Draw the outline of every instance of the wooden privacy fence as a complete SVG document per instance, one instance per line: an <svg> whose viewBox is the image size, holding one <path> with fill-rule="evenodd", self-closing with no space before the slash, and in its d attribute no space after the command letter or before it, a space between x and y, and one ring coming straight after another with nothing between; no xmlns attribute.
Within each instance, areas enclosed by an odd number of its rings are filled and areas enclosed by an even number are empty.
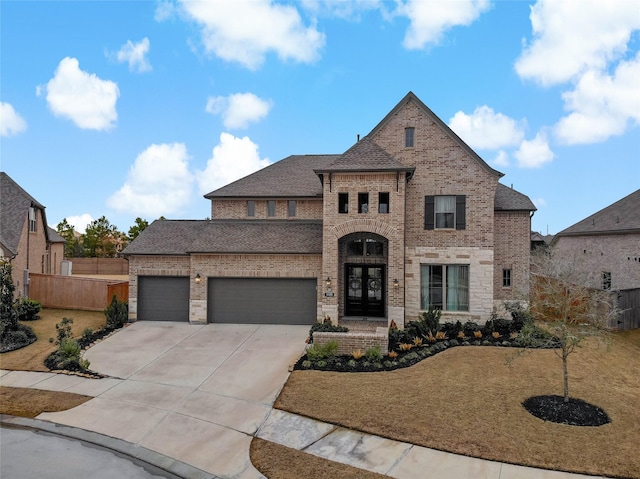
<svg viewBox="0 0 640 479"><path fill-rule="evenodd" d="M616 324L618 330L626 330L638 328L640 327L640 288L621 290L617 292L618 306L620 313Z"/></svg>
<svg viewBox="0 0 640 479"><path fill-rule="evenodd" d="M117 300L128 301L129 282L121 282L110 280L30 273L29 298L40 302L43 307L63 309L73 309L93 311L103 311L108 305L115 293Z"/></svg>
<svg viewBox="0 0 640 479"><path fill-rule="evenodd" d="M114 275L128 275L129 269L129 264L127 260L122 258L68 258L66 259L72 263L72 274L91 274Z"/></svg>

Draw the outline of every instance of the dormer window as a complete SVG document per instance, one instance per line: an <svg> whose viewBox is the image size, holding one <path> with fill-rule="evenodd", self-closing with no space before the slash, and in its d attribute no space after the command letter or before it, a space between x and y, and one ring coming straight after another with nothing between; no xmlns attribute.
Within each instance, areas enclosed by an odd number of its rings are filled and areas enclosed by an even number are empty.
<svg viewBox="0 0 640 479"><path fill-rule="evenodd" d="M406 128L405 129L405 147L408 148L413 148L414 146L414 138L415 128L413 127L408 127Z"/></svg>

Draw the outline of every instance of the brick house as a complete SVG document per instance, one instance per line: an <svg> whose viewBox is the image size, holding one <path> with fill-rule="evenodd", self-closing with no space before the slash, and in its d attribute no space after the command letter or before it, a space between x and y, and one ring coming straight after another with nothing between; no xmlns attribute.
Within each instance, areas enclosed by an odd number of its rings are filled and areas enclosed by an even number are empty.
<svg viewBox="0 0 640 479"><path fill-rule="evenodd" d="M193 322L311 323L329 317L334 323L361 319L385 326L393 319L400 327L431 306L441 309L445 320L486 321L500 301L526 297L529 287L530 223L535 208L528 197L498 182L503 175L489 166L410 91L373 130L341 155L293 155L204 196L211 201L211 220L156 220L122 252L130 261L130 318L182 320Z"/></svg>
<svg viewBox="0 0 640 479"><path fill-rule="evenodd" d="M12 264L12 274L17 296L29 297L27 273L60 274L61 263L64 258L64 250L65 240L54 230L47 226L45 207L37 201L4 172L0 172L0 259L7 260Z"/></svg>
<svg viewBox="0 0 640 479"><path fill-rule="evenodd" d="M558 233L551 243L555 256L570 259L579 271L589 276L590 286L597 288L620 290L640 288L640 189L623 198Z"/></svg>

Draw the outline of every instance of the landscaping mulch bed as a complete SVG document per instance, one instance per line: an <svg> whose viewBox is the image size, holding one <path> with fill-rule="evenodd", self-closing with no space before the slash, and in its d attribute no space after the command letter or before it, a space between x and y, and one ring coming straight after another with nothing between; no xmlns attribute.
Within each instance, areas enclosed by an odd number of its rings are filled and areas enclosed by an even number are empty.
<svg viewBox="0 0 640 479"><path fill-rule="evenodd" d="M596 406L579 399L571 398L566 403L563 396L553 395L532 396L523 402L523 406L533 415L543 420L563 424L575 426L601 426L611 422L610 418L604 410Z"/></svg>

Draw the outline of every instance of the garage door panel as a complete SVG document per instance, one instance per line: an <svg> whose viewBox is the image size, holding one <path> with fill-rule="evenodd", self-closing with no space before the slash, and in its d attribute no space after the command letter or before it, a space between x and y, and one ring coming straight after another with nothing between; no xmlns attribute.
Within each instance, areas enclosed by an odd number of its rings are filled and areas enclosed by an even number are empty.
<svg viewBox="0 0 640 479"><path fill-rule="evenodd" d="M138 319L143 320L166 321L189 321L189 277L142 276L138 278Z"/></svg>
<svg viewBox="0 0 640 479"><path fill-rule="evenodd" d="M317 279L273 278L209 278L208 305L208 322L231 323L272 324L313 324L316 320L317 296L316 289Z"/></svg>

